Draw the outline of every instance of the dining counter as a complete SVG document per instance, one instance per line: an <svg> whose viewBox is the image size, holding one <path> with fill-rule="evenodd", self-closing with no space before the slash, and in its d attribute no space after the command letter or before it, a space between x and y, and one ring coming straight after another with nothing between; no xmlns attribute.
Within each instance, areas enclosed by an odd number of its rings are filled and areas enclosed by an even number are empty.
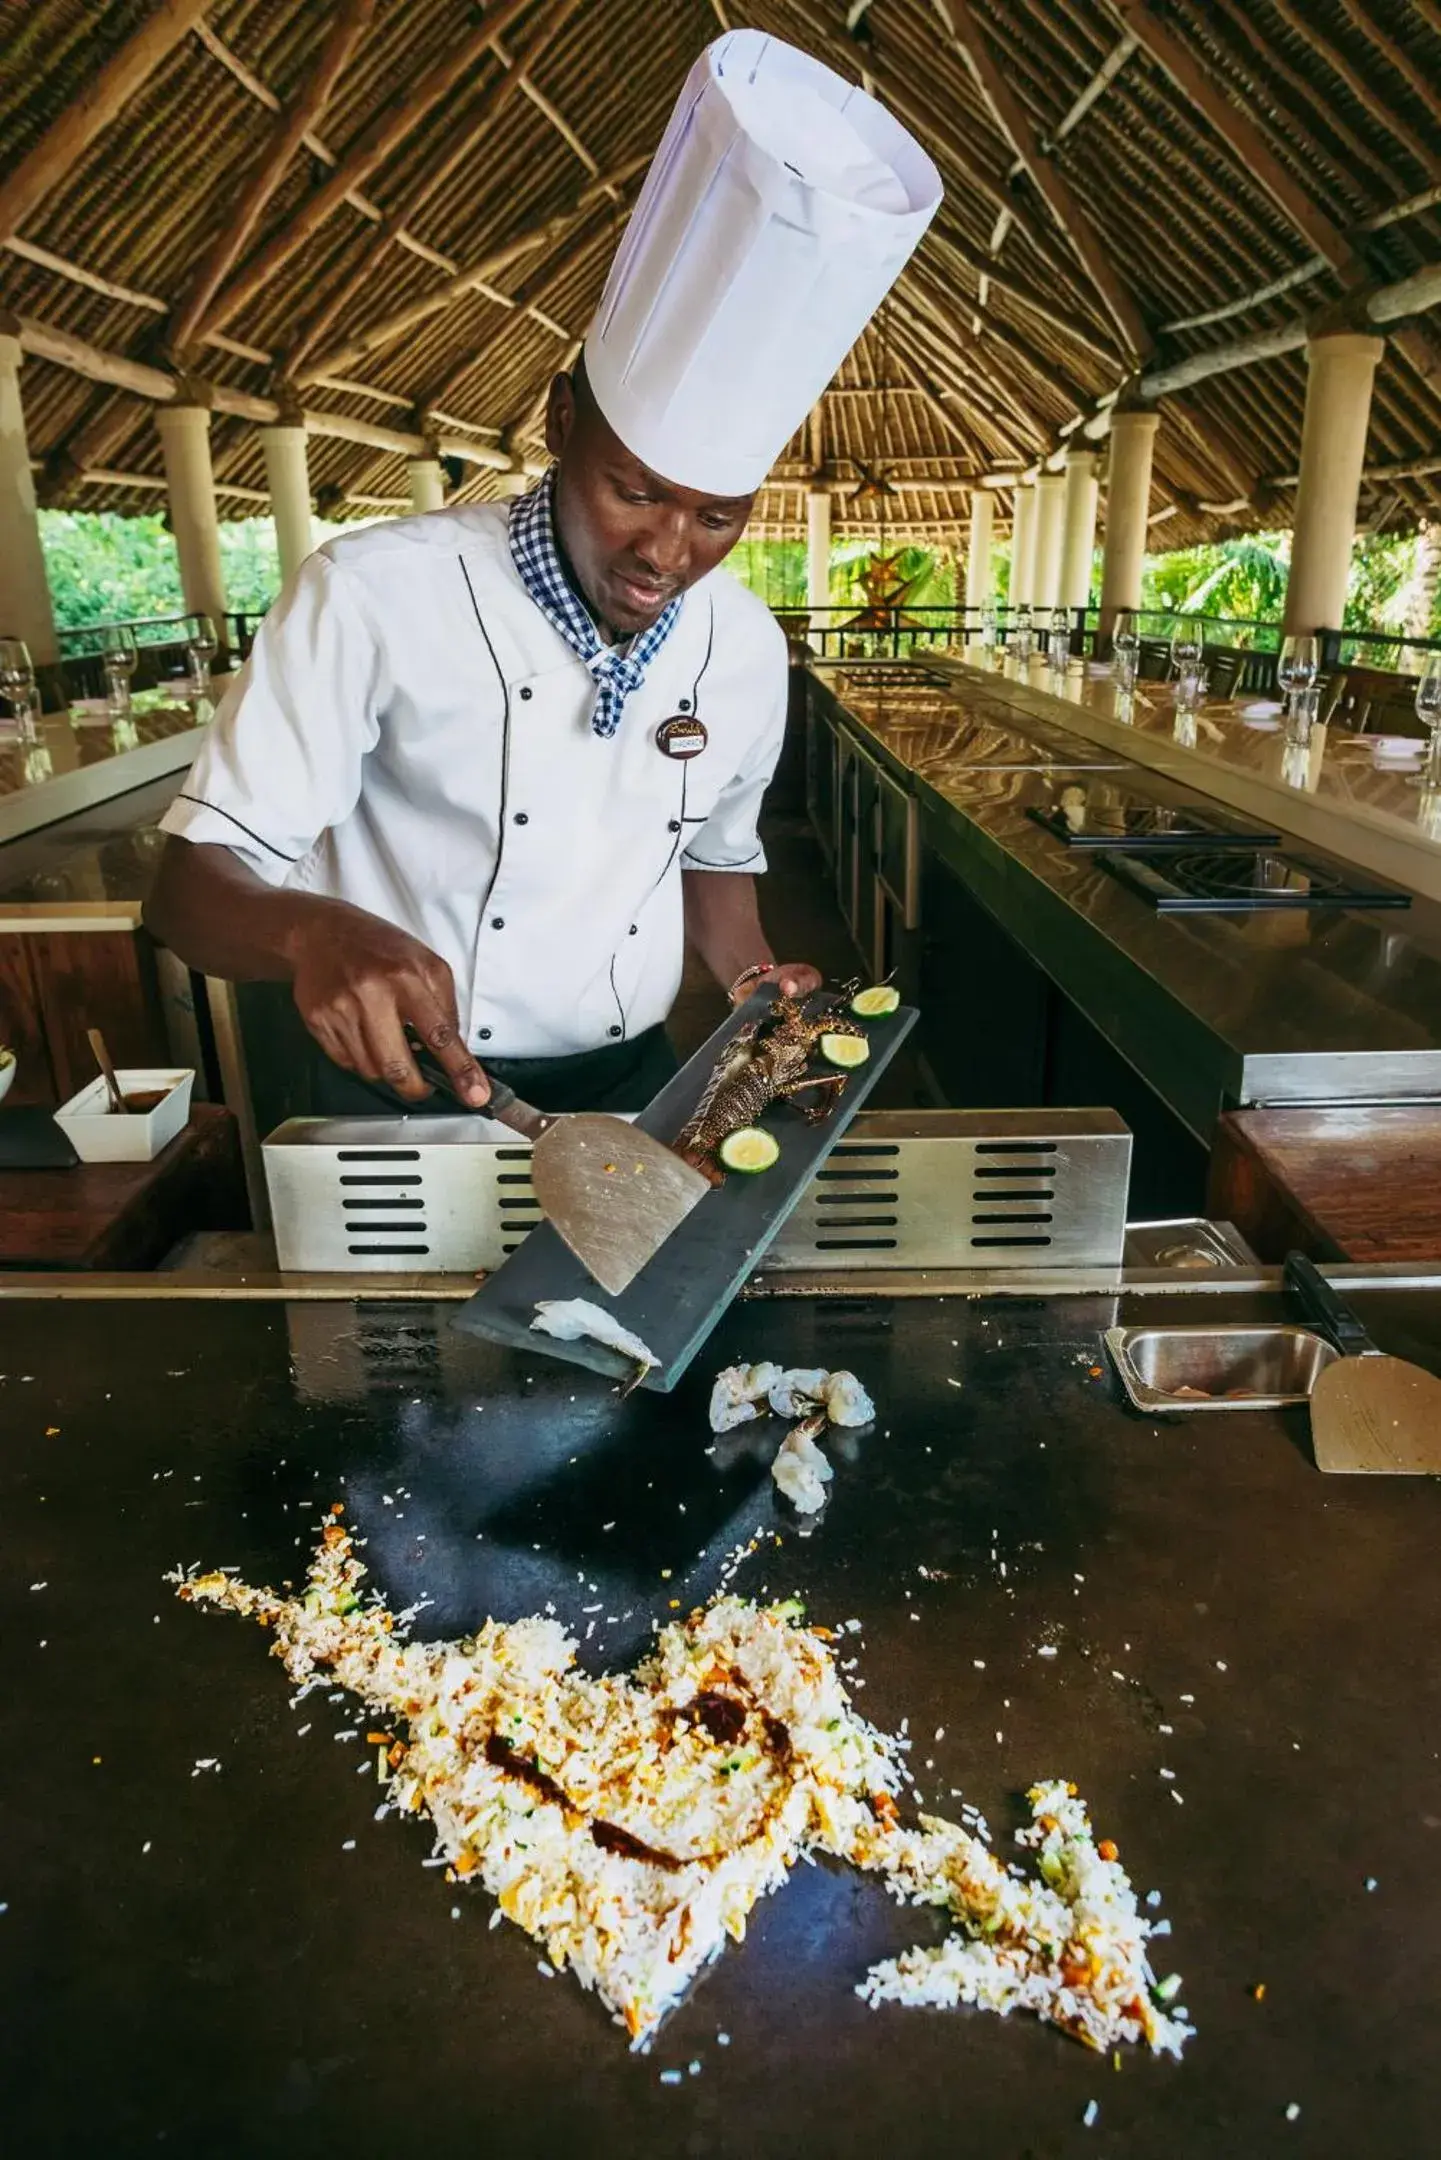
<svg viewBox="0 0 1441 2160"><path fill-rule="evenodd" d="M1441 790L1420 785L1425 742L1371 737L1315 722L1303 745L1288 741L1276 700L1245 697L1203 704L1191 720L1178 715L1169 686L1143 680L1129 698L1091 664L1074 658L1061 678L1041 659L978 664L975 657L951 651L926 656L928 666L962 695L969 710L1047 722L1094 748L1189 785L1242 813L1278 824L1284 832L1441 902Z"/></svg>
<svg viewBox="0 0 1441 2160"><path fill-rule="evenodd" d="M114 717L100 700L79 700L63 713L43 715L37 723L34 742L22 742L12 722L0 722L0 843L11 842L161 778L182 774L193 760L214 709L212 701L176 695L172 688L136 692L129 716Z"/></svg>
<svg viewBox="0 0 1441 2160"><path fill-rule="evenodd" d="M1082 697L1097 703L1114 693L1077 677L1075 705L1031 683L926 657L922 665L819 666L812 677L818 710L859 744L916 804L927 875L938 865L1095 1027L1204 1147L1222 1110L1247 1103L1441 1095L1441 906L1423 895L1402 912L1332 908L1244 914L1161 914L1106 871L1093 849L1069 848L1030 816L1080 802L1099 814L1125 791L1178 807L1229 799L1140 752L1155 732L1097 721L1088 734L1068 724ZM917 995L923 1009L957 1004L971 1027L1005 1028L998 1007L976 1011L977 979L964 930L948 933L933 905L922 931L930 977ZM1280 813L1306 797L1283 792L1270 828L1295 837L1299 821ZM1397 775L1372 775L1377 788L1405 789Z"/></svg>

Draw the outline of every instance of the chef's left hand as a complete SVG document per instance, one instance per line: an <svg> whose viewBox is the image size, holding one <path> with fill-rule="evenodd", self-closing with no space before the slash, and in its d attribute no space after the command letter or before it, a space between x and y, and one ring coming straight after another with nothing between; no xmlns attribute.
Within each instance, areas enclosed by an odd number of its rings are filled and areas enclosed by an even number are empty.
<svg viewBox="0 0 1441 2160"><path fill-rule="evenodd" d="M747 996L756 988L764 984L774 984L783 996L799 999L805 998L822 987L824 979L820 972L808 963L781 962L775 964L747 982L743 994Z"/></svg>

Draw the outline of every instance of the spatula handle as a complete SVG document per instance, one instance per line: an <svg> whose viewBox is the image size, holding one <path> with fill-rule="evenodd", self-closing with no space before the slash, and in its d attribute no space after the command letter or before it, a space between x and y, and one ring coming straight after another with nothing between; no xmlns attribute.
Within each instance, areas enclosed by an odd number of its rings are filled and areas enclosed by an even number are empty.
<svg viewBox="0 0 1441 2160"><path fill-rule="evenodd" d="M1344 1356L1377 1355L1377 1347L1353 1310L1325 1279L1306 1255L1293 1251L1286 1257L1285 1274L1288 1287L1298 1296L1311 1318L1322 1326Z"/></svg>
<svg viewBox="0 0 1441 2160"><path fill-rule="evenodd" d="M468 1113L493 1117L532 1142L540 1138L555 1119L522 1100L508 1085L493 1074L487 1074L491 1093L485 1104L477 1107L459 1096L445 1068L430 1052L418 1033L407 1027L407 1041L421 1075L430 1086L447 1097Z"/></svg>
<svg viewBox="0 0 1441 2160"><path fill-rule="evenodd" d="M507 1084L492 1075L488 1075L491 1092L487 1101L481 1108L481 1114L494 1117L522 1136L533 1141L538 1140L555 1121L553 1116L542 1112L517 1096Z"/></svg>

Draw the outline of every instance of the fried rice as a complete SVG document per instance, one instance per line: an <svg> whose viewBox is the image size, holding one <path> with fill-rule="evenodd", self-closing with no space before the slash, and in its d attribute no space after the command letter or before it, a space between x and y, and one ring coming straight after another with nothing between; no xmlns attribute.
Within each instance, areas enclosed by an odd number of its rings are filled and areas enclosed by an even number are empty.
<svg viewBox="0 0 1441 2160"><path fill-rule="evenodd" d="M228 1572L175 1574L180 1597L252 1618L275 1633L274 1651L300 1689L335 1682L359 1697L385 1729L376 1739L390 1809L429 1816L449 1880L478 1882L541 1946L552 1967L570 1969L643 2047L704 1965L744 1935L749 1912L803 1858L820 1852L883 1875L898 1898L946 1907L962 1930L938 1948L919 1948L874 1969L859 1986L865 2000L1027 2009L1100 2049L1130 2040L1178 2053L1188 2028L1160 2008L1145 1949L1148 1925L1110 1848L1097 1848L1075 1792L1056 1783L1033 1790L1038 1881L1020 1881L971 1833L934 1817L902 1825L900 1746L855 1713L823 1629L803 1626L793 1602L762 1606L727 1595L662 1629L650 1656L629 1673L591 1677L574 1666L575 1640L555 1618L490 1621L463 1641L420 1643L372 1592L348 1531L332 1519L299 1596L248 1586Z"/></svg>

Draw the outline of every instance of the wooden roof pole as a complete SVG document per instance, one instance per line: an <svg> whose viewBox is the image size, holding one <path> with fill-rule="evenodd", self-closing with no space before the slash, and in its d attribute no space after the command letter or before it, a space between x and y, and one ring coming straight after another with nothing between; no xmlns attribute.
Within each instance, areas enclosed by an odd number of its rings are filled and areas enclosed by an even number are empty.
<svg viewBox="0 0 1441 2160"><path fill-rule="evenodd" d="M521 59L513 64L503 53L499 54L508 72L497 81L450 143L440 161L385 219L366 245L356 263L286 354L287 372L296 373L338 321L394 243L399 228L426 205L460 165L475 155L478 139L488 133L507 104L524 88L528 71L580 4L580 0L556 0Z"/></svg>
<svg viewBox="0 0 1441 2160"><path fill-rule="evenodd" d="M154 404L201 403L211 410L264 425L276 422L283 414L278 401L193 377L180 375L95 347L77 336L26 316L19 316L19 336L23 350L71 371ZM417 457L450 454L497 469L511 470L513 460L499 447L443 436L437 442L420 434L388 428L340 414L303 409L298 420L310 434L361 444L394 455Z"/></svg>
<svg viewBox="0 0 1441 2160"><path fill-rule="evenodd" d="M1365 276L1365 268L1346 236L1314 202L1285 167L1250 118L1231 102L1217 82L1206 72L1192 51L1153 15L1145 0L1110 0L1116 12L1189 102L1202 112L1246 172L1270 195L1273 201L1313 250L1350 280Z"/></svg>
<svg viewBox="0 0 1441 2160"><path fill-rule="evenodd" d="M904 280L899 296L913 344L918 342L946 385L940 395L954 398L978 419L984 420L992 432L1020 449L1027 458L1035 456L1034 446L1050 440L1050 427L1017 393L1012 381L991 371L983 341L969 334L958 336L955 323L914 272Z"/></svg>
<svg viewBox="0 0 1441 2160"><path fill-rule="evenodd" d="M992 53L968 0L946 0L938 10L949 26L951 38L968 63L982 95L997 124L1023 162L1032 181L1090 277L1130 351L1141 361L1149 357L1154 342L1135 302L1116 273L1087 214L1065 177L1042 151L1031 120Z"/></svg>
<svg viewBox="0 0 1441 2160"><path fill-rule="evenodd" d="M1001 293L1042 318L1109 365L1114 365L1117 357L1116 340L1101 333L1084 320L1029 284L1026 280L958 239L950 230L941 231L934 223L928 234L932 247L954 255L976 279L985 279ZM989 303L979 297L973 304L978 314L989 317Z"/></svg>
<svg viewBox="0 0 1441 2160"><path fill-rule="evenodd" d="M160 0L147 19L105 65L88 88L64 111L27 155L0 184L0 243L14 235L204 13L213 0Z"/></svg>
<svg viewBox="0 0 1441 2160"><path fill-rule="evenodd" d="M586 212L578 203L518 235L468 268L367 328L348 343L316 357L297 371L294 379L299 387L310 386L321 375L343 372L365 356L393 342L420 322L451 308L519 259L561 238Z"/></svg>
<svg viewBox="0 0 1441 2160"><path fill-rule="evenodd" d="M1052 148L1068 136L1104 94L1136 49L1138 41L1129 31L1122 37L1096 69L1046 140L1046 147ZM1025 170L1024 161L1018 158L1011 169L1012 177L1017 176Z"/></svg>
<svg viewBox="0 0 1441 2160"><path fill-rule="evenodd" d="M979 344L983 347L987 339L1017 360L1067 407L1085 406L1090 394L1031 344L1022 333L981 311L983 328ZM973 349L970 333L955 320L955 300L948 294L949 310L926 286L926 266L924 262L913 264L907 286L927 292L927 311L940 331L956 341L958 349Z"/></svg>
<svg viewBox="0 0 1441 2160"><path fill-rule="evenodd" d="M249 240L261 216L311 127L320 120L342 73L374 13L377 0L347 0L336 15L309 78L293 105L281 112L238 203L194 277L169 334L169 350L182 360L209 326L206 317L211 301Z"/></svg>
<svg viewBox="0 0 1441 2160"><path fill-rule="evenodd" d="M899 294L893 328L893 343L899 362L906 366L912 385L928 399L928 409L946 414L947 432L956 433L958 425L950 415L946 400L951 400L962 409L979 432L1001 446L1005 453L1029 458L1035 454L1017 429L1023 429L1034 440L1043 438L1045 432L1038 421L1015 406L1016 420L989 408L972 387L962 390L924 372L936 367L936 348L926 337L932 326L924 313L917 312L916 296L909 291Z"/></svg>
<svg viewBox="0 0 1441 2160"><path fill-rule="evenodd" d="M547 264L534 266L528 281L521 283L513 297L490 290L486 294L502 305L544 321L538 303L564 284L581 260L607 236L603 226L583 226ZM415 408L429 414L448 404L474 371L486 361L501 333L488 335L485 343L472 348L438 380L432 377L416 396ZM563 342L563 351L545 366L533 402L505 424L514 427L538 405L542 411L553 375L568 371L583 345L564 324L550 323ZM587 189L581 199L588 208L598 199L595 185ZM649 163L649 156L633 161L636 168Z"/></svg>
<svg viewBox="0 0 1441 2160"><path fill-rule="evenodd" d="M1250 73L1253 95L1275 105L1277 119L1287 121L1301 143L1342 183L1358 189L1364 182L1379 181L1394 191L1407 185L1396 169L1351 128L1332 97L1328 100L1323 89L1297 70L1264 34L1251 17L1252 0L1218 0L1222 15L1234 26L1263 65L1266 74L1257 79L1254 63L1236 55L1236 65ZM1306 109L1321 110L1327 134L1343 144L1351 162L1348 167L1329 149L1324 149L1305 125L1300 114ZM1214 17L1214 0L1186 0L1193 20L1199 9L1211 37L1220 44ZM1272 86L1272 76L1295 91L1299 103L1282 109Z"/></svg>
<svg viewBox="0 0 1441 2160"><path fill-rule="evenodd" d="M1417 56L1408 56L1372 17L1371 11L1357 6L1355 0L1341 0L1342 9L1359 34L1383 56L1416 96L1427 106L1434 120L1441 120L1441 97L1431 83L1427 69Z"/></svg>
<svg viewBox="0 0 1441 2160"><path fill-rule="evenodd" d="M1046 246L1044 231L1025 207L1008 196L1004 183L975 162L953 127L921 111L911 94L915 86L898 77L875 51L867 52L866 67L887 107L904 125L953 164L966 181L1006 213L1039 250ZM807 5L807 0L781 0L787 12L805 24L808 34L820 46L832 46L827 62L842 72L859 72L854 46L849 45L838 25ZM835 50L839 45L846 57Z"/></svg>
<svg viewBox="0 0 1441 2160"><path fill-rule="evenodd" d="M531 0L498 0L479 26L444 58L427 70L399 102L384 109L342 158L338 166L248 262L210 308L209 328L225 326L332 215L347 196L376 170L481 57Z"/></svg>
<svg viewBox="0 0 1441 2160"><path fill-rule="evenodd" d="M946 407L922 371L897 344L893 349L902 371L910 380L935 420L963 448L976 470L983 461L979 456L976 441Z"/></svg>

